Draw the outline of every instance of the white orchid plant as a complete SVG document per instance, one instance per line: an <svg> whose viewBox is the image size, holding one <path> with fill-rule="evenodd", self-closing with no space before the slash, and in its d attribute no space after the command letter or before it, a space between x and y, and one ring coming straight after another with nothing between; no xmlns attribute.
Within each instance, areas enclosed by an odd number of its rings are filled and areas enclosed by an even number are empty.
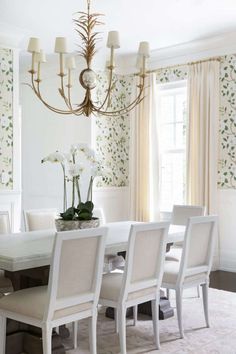
<svg viewBox="0 0 236 354"><path fill-rule="evenodd" d="M61 153L57 151L46 156L41 162L43 163L47 162L58 163L61 165L63 173L63 188L64 192L63 203L63 211L60 215L63 220L91 220L93 217L93 210L94 206L92 200L92 190L95 177L102 175L102 169L101 165L96 158L93 150L84 144L76 144L71 146L69 154ZM86 168L90 173L90 179L87 194L86 201L82 203L80 187L81 181L85 172ZM68 208L67 197L68 183L72 183L71 195L71 204Z"/></svg>

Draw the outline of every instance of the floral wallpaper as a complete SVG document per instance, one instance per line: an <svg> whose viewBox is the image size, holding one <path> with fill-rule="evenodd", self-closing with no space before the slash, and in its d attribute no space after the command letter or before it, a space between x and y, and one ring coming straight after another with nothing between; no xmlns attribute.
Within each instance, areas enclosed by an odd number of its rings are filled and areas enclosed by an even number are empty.
<svg viewBox="0 0 236 354"><path fill-rule="evenodd" d="M157 84L164 83L175 81L183 80L187 79L188 74L188 70L187 66L183 65L184 66L179 66L167 68L165 68L157 70Z"/></svg>
<svg viewBox="0 0 236 354"><path fill-rule="evenodd" d="M229 189L231 188L236 189L236 53L222 57L220 68L220 116L219 153L218 184L219 188ZM129 146L129 129L130 129L128 116L123 116L119 118L98 117L96 121L96 149L99 154L106 169L104 177L98 182L98 186L115 186L119 187L128 185ZM118 108L129 102L131 97L133 78L132 76L119 76L117 75L114 80L114 88L115 95L111 103L113 108ZM177 67L160 69L157 72L157 83L164 83L187 79L188 74L188 70L187 66L175 66ZM105 94L107 85L107 78L105 74L99 74L99 88L97 91L97 98L100 103Z"/></svg>
<svg viewBox="0 0 236 354"><path fill-rule="evenodd" d="M236 99L236 55L228 55L223 57L222 56L220 75L220 100L221 98L220 107L220 149L219 153L220 157L219 159L218 184L220 188L236 188Z"/></svg>
<svg viewBox="0 0 236 354"><path fill-rule="evenodd" d="M13 188L13 181L12 176L13 164L13 55L12 50L8 49L0 48L0 175L4 174L4 178L0 179L0 190Z"/></svg>
<svg viewBox="0 0 236 354"><path fill-rule="evenodd" d="M122 116L113 118L113 117L100 116L96 117L95 128L96 144L95 148L104 168L103 176L97 183L97 187L120 187L128 185L129 165L129 142L130 128L129 115L124 115ZM133 78L132 76L128 76L114 75L113 84L113 93L110 105L111 105L112 110L117 110L129 104L131 98ZM106 90L108 86L108 77L106 73L100 73L98 76L98 80L99 84L96 93L96 101L101 104L106 94Z"/></svg>

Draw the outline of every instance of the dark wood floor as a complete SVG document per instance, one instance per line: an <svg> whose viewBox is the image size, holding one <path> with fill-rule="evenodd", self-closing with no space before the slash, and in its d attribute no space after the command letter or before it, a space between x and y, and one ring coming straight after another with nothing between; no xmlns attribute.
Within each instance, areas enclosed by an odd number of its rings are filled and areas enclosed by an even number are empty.
<svg viewBox="0 0 236 354"><path fill-rule="evenodd" d="M218 289L227 291L236 292L236 273L229 272L223 271L215 271L211 273L210 280L210 287Z"/></svg>

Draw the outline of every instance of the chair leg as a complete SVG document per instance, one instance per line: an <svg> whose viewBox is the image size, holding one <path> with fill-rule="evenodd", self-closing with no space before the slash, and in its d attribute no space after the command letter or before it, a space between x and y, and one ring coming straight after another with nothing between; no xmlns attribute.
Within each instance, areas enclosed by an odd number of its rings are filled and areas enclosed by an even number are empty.
<svg viewBox="0 0 236 354"><path fill-rule="evenodd" d="M166 289L166 296L169 301L170 298L170 289Z"/></svg>
<svg viewBox="0 0 236 354"><path fill-rule="evenodd" d="M200 297L200 285L198 285L197 288L197 293L199 299Z"/></svg>
<svg viewBox="0 0 236 354"><path fill-rule="evenodd" d="M5 353L6 341L6 318L2 316L0 316L0 330L1 328L0 333L0 353Z"/></svg>
<svg viewBox="0 0 236 354"><path fill-rule="evenodd" d="M210 326L209 321L208 302L208 284L206 283L207 284L203 284L202 287L203 301L204 313L205 317L206 325L209 329Z"/></svg>
<svg viewBox="0 0 236 354"><path fill-rule="evenodd" d="M118 322L119 328L119 332L120 348L120 352L121 354L125 354L127 353L126 350L126 310L125 306L122 306L122 305L118 308L119 316L119 324Z"/></svg>
<svg viewBox="0 0 236 354"><path fill-rule="evenodd" d="M134 305L136 306L133 306L133 312L134 326L138 325L137 324L138 318L138 305Z"/></svg>
<svg viewBox="0 0 236 354"><path fill-rule="evenodd" d="M76 349L78 345L77 346L77 341L78 325L78 321L74 321L73 324L73 345L74 349Z"/></svg>
<svg viewBox="0 0 236 354"><path fill-rule="evenodd" d="M159 300L154 300L151 302L152 306L152 315L153 327L155 342L157 349L160 349L160 345L159 328Z"/></svg>
<svg viewBox="0 0 236 354"><path fill-rule="evenodd" d="M52 350L52 327L47 324L45 324L42 328L42 334L43 350L43 354L51 354Z"/></svg>
<svg viewBox="0 0 236 354"><path fill-rule="evenodd" d="M184 338L183 324L182 321L182 289L176 289L176 305L177 313L178 323L180 334L180 338Z"/></svg>
<svg viewBox="0 0 236 354"><path fill-rule="evenodd" d="M89 319L89 334L90 352L92 354L97 354L97 313L94 313L92 317L90 318Z"/></svg>
<svg viewBox="0 0 236 354"><path fill-rule="evenodd" d="M119 326L118 325L119 321L118 317L119 317L118 313L117 308L114 308L114 313L115 327L115 333L117 333L118 335L119 331Z"/></svg>

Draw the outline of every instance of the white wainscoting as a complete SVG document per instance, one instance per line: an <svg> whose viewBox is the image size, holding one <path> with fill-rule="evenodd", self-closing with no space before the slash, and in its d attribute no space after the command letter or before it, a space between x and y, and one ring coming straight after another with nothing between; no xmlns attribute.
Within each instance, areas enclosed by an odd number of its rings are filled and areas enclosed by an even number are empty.
<svg viewBox="0 0 236 354"><path fill-rule="evenodd" d="M0 211L8 211L10 216L10 220L12 229L13 232L17 232L20 231L21 221L21 192L11 191L1 191L0 194Z"/></svg>
<svg viewBox="0 0 236 354"><path fill-rule="evenodd" d="M223 189L218 191L219 200L218 204L219 222L219 230L220 236L219 240L220 244L220 269L222 270L236 272L236 190L230 189L225 190Z"/></svg>
<svg viewBox="0 0 236 354"><path fill-rule="evenodd" d="M96 208L99 207L103 208L106 220L106 222L121 221L129 219L129 187L108 187L106 188L98 188L94 190L94 196L93 200Z"/></svg>

